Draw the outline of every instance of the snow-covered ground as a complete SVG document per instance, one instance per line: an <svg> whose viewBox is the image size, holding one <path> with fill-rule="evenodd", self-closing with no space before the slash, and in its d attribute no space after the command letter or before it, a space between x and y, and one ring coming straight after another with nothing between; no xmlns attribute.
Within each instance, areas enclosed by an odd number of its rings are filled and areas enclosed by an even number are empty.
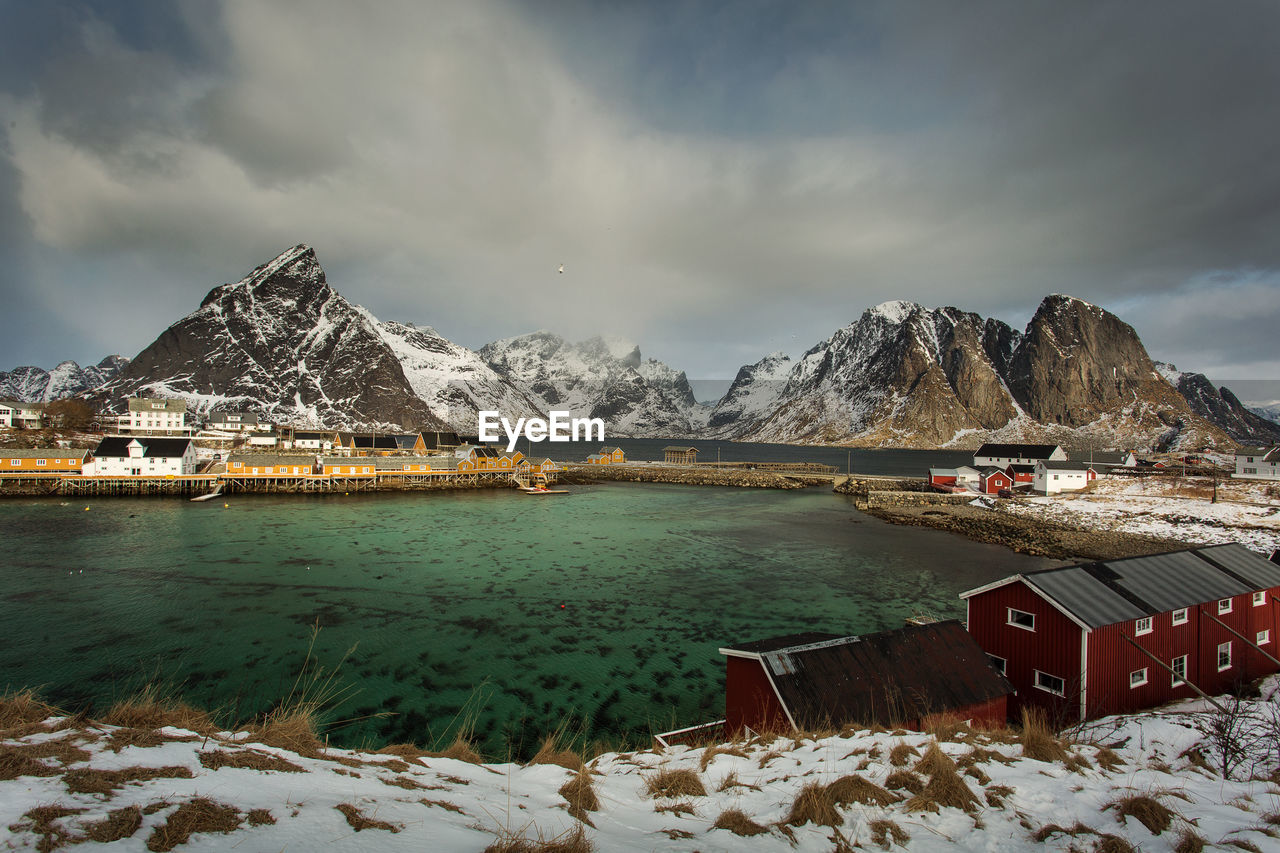
<svg viewBox="0 0 1280 853"><path fill-rule="evenodd" d="M1091 492L1002 502L1002 508L1010 513L1054 520L1088 529L1098 529L1177 539L1196 544L1238 542L1260 553L1267 554L1280 547L1280 501L1267 495L1267 484L1251 481L1218 482L1219 501L1211 502L1212 485L1208 480L1176 483L1171 479L1135 479L1115 477L1099 479Z"/></svg>
<svg viewBox="0 0 1280 853"><path fill-rule="evenodd" d="M843 736L782 738L721 746L604 754L582 776L557 764L475 764L453 759L331 750L310 758L227 734L205 738L174 727L150 733L72 720L0 733L0 826L10 829L0 847L20 849L86 839L124 850L169 850L187 831L196 830L176 849L216 851L398 850L478 853L499 839L562 840L579 830L596 851L820 851L898 847L910 851L1087 849L1168 851L1190 838L1252 851L1280 849L1280 810L1276 750L1275 698L1247 701L1238 743L1263 738L1225 780L1219 768L1221 750L1207 734L1215 718L1204 703L1097 722L1085 735L1094 740L1031 758L1009 733L962 732L939 739L923 733L852 731ZM807 817L799 811L804 791L815 808ZM573 796L587 824L568 813ZM564 787L577 779L589 792ZM928 753L935 743L946 759Z"/></svg>

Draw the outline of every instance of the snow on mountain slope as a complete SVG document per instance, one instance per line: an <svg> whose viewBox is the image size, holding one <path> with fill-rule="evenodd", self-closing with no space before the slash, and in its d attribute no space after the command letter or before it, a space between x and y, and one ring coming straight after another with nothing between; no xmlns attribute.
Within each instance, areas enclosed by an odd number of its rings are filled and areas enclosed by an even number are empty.
<svg viewBox="0 0 1280 853"><path fill-rule="evenodd" d="M105 357L99 364L81 368L75 361L63 361L50 371L34 366L21 366L7 373L0 373L0 398L28 402L47 402L79 395L99 387L113 378L130 363L128 359L118 355Z"/></svg>
<svg viewBox="0 0 1280 853"><path fill-rule="evenodd" d="M274 421L298 425L355 428L440 428L444 425L413 392L396 357L378 329L375 317L350 303L330 287L311 247L299 244L237 282L212 289L196 311L174 324L146 349L113 381L94 394L110 407L119 408L128 395L159 394L184 398L197 413L228 403L257 412Z"/></svg>
<svg viewBox="0 0 1280 853"><path fill-rule="evenodd" d="M687 437L705 424L706 408L697 404L685 374L653 359L643 360L638 346L596 337L573 345L551 332L541 331L489 343L480 350L480 356L500 375L524 390L545 410L569 411L575 417L603 418L606 436L650 436Z"/></svg>
<svg viewBox="0 0 1280 853"><path fill-rule="evenodd" d="M496 411L513 422L516 418L545 417L545 413L529 395L492 369L476 352L447 340L430 327L421 327L389 321L378 324L378 330L399 361L415 394L427 403L437 415L462 435L474 435L477 430L477 415L480 410Z"/></svg>

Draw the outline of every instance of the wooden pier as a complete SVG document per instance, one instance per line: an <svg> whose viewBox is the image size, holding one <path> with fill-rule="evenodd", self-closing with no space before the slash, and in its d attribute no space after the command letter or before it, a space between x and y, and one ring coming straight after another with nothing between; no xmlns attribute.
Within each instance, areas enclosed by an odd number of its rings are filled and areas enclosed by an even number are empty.
<svg viewBox="0 0 1280 853"><path fill-rule="evenodd" d="M339 474L255 475L221 473L211 474L149 476L88 476L64 474L0 474L0 495L47 496L197 496L209 494L220 486L223 494L312 494L384 491L416 491L485 488L513 488L524 473L518 470L500 470L408 472L390 470L366 474ZM547 472L547 479L553 483L557 472Z"/></svg>

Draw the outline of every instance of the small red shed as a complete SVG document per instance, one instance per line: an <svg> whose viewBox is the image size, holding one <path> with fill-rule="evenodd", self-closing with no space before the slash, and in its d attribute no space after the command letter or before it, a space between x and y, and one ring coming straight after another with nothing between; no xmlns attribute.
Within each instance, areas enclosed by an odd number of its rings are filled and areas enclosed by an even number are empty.
<svg viewBox="0 0 1280 853"><path fill-rule="evenodd" d="M1010 711L1033 705L1046 710L1051 720L1072 721L1140 710L1202 693L1217 695L1236 685L1280 670L1276 660L1280 621L1280 566L1236 543L1132 558L1049 569L1016 575L960 594L968 603L968 631L1017 690Z"/></svg>
<svg viewBox="0 0 1280 853"><path fill-rule="evenodd" d="M726 733L731 736L749 728L756 732L820 728L852 722L898 725L916 729L931 715L953 714L965 719L1004 725L1011 687L958 621L950 620L861 636L844 636L810 633L775 638L719 649L726 657Z"/></svg>
<svg viewBox="0 0 1280 853"><path fill-rule="evenodd" d="M1025 483L1030 484L1034 481L1035 465L1010 464L1005 469L1005 473L1013 479L1015 483Z"/></svg>
<svg viewBox="0 0 1280 853"><path fill-rule="evenodd" d="M1005 472L997 468L992 467L984 470L981 475L980 483L981 491L986 494L998 494L1001 489L1012 489L1015 481Z"/></svg>

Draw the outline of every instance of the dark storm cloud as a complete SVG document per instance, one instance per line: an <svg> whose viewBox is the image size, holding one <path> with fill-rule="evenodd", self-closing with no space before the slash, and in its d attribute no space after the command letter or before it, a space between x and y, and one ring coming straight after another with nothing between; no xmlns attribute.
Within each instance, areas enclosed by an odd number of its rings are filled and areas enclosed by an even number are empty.
<svg viewBox="0 0 1280 853"><path fill-rule="evenodd" d="M1211 4L597 3L241 3L111 4L20 10L21 51L0 59L0 90L25 239L56 255L60 290L75 291L74 269L94 267L129 296L157 286L184 288L193 307L205 290L301 240L313 243L339 289L381 316L431 323L468 346L542 326L574 336L620 332L694 375L726 375L774 348L797 353L885 298L954 305L1024 324L1044 294L1063 291L1120 310L1159 356L1196 368L1196 328L1241 329L1211 354L1222 370L1280 371L1280 354L1246 330L1277 320L1279 140L1280 7L1261 3ZM1245 324L1224 296L1248 294L1257 308ZM1199 327L1170 305L1197 303ZM627 305L607 318L594 308L603 299ZM56 271L46 263L30 279L51 281ZM153 317L147 341L172 317Z"/></svg>

